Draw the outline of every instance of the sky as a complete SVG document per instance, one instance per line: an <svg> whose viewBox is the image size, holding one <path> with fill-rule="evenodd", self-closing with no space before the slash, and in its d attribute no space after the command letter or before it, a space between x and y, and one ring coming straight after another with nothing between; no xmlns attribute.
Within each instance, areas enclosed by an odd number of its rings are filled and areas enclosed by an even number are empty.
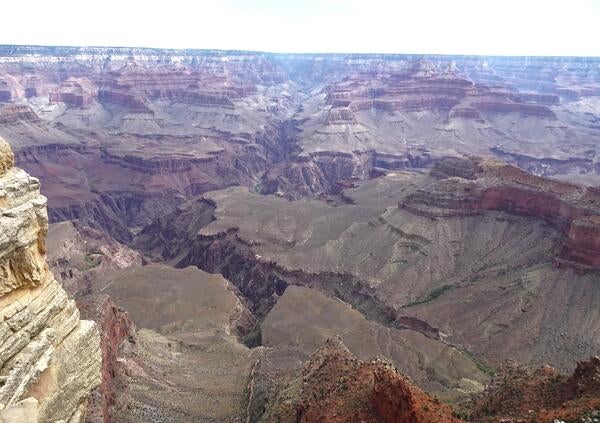
<svg viewBox="0 0 600 423"><path fill-rule="evenodd" d="M302 1L270 0L35 0L6 1L2 5L2 23L0 27L0 44L70 45L75 46L116 46L252 50L276 52L405 53L446 54L600 56L600 0L306 0Z"/></svg>

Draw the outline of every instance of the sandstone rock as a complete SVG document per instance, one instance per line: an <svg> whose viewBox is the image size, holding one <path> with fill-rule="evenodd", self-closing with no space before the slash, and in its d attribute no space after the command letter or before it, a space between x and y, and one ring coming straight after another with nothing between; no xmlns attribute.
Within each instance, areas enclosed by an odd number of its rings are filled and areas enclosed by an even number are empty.
<svg viewBox="0 0 600 423"><path fill-rule="evenodd" d="M1 137L0 140L0 176L4 175L14 164L14 156L10 147Z"/></svg>
<svg viewBox="0 0 600 423"><path fill-rule="evenodd" d="M0 422L5 423L14 423L37 422L39 417L38 409L39 405L38 401L34 397L29 397L19 402L0 411Z"/></svg>
<svg viewBox="0 0 600 423"><path fill-rule="evenodd" d="M98 330L93 322L79 319L79 312L74 303L54 278L46 263L45 237L48 229L45 198L39 193L39 182L20 169L12 167L12 154L7 144L2 141L2 155L0 160L4 170L0 177L0 268L0 376L3 382L0 388L0 408L6 421L17 421L24 416L33 419L37 412L39 421L73 421L74 416L82 416L89 393L99 382L101 361Z"/></svg>

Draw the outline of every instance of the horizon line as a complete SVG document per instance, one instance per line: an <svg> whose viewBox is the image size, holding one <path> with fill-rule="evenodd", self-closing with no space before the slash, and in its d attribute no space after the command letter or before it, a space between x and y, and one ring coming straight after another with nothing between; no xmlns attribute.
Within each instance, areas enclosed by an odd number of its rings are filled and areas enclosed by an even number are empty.
<svg viewBox="0 0 600 423"><path fill-rule="evenodd" d="M600 56L588 55L565 55L557 54L553 55L541 54L492 54L488 53L484 54L466 53L444 53L384 52L361 52L357 51L351 52L334 51L324 52L315 52L305 51L299 52L244 49L216 48L182 47L163 47L141 46L111 45L70 45L48 44L26 44L0 43L0 49L10 47L54 48L77 49L101 49L146 50L182 51L197 52L213 52L236 53L249 53L254 54L311 56L320 55L381 56L409 56L472 57L541 58L579 58L600 59Z"/></svg>

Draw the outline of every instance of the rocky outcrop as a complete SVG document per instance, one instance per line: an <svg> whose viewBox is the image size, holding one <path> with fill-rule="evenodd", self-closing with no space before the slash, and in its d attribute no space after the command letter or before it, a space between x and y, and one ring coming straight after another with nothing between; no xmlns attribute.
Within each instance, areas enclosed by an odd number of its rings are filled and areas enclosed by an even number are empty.
<svg viewBox="0 0 600 423"><path fill-rule="evenodd" d="M349 153L330 151L324 151L290 157L287 161L274 165L263 175L260 192L264 194L275 194L292 199L297 199L305 197L316 197L328 194L337 194L340 190L350 180L362 180L382 175L387 171L427 167L432 165L437 159L431 156L427 150L404 154L388 154L371 151Z"/></svg>
<svg viewBox="0 0 600 423"><path fill-rule="evenodd" d="M574 261L583 263L600 269L600 216L593 216L574 220L571 224L568 232L568 236L564 254L566 258Z"/></svg>
<svg viewBox="0 0 600 423"><path fill-rule="evenodd" d="M39 421L44 422L64 421L79 422L84 419L87 399L100 380L100 339L96 325L92 321L80 320L78 309L50 272L47 265L45 239L48 228L45 197L39 194L39 181L20 169L11 167L13 159L7 144L0 140L0 338L0 413L3 422Z"/></svg>
<svg viewBox="0 0 600 423"><path fill-rule="evenodd" d="M109 423L114 422L114 408L116 391L114 381L117 370L117 357L119 348L125 339L135 334L135 327L125 310L115 305L108 295L89 295L78 299L77 304L82 313L82 317L95 321L99 325L101 333L102 368L100 386L92 392L86 418L86 423Z"/></svg>
<svg viewBox="0 0 600 423"><path fill-rule="evenodd" d="M14 164L14 155L11 148L9 144L2 140L0 143L0 177L4 176L10 171Z"/></svg>
<svg viewBox="0 0 600 423"><path fill-rule="evenodd" d="M433 168L431 174L441 179L413 193L400 202L398 206L413 213L433 218L471 215L491 211L497 211L544 220L558 230L564 233L566 241L561 256L567 260L598 268L600 263L600 193L597 189L569 184L532 175L516 167L499 162L474 159L448 159L442 161Z"/></svg>
<svg viewBox="0 0 600 423"><path fill-rule="evenodd" d="M386 360L376 359L370 362L364 362L354 357L339 339L331 338L305 363L301 376L298 381L292 381L285 390L287 398L279 398L268 412L263 421L296 422L314 422L318 421L337 422L359 421L363 422L384 423L404 422L409 423L459 423L459 419L453 417L451 408L426 394L409 380L400 374Z"/></svg>
<svg viewBox="0 0 600 423"><path fill-rule="evenodd" d="M28 105L16 104L8 104L6 105L0 106L0 124L5 125L11 126L26 123L34 123L39 122L40 119Z"/></svg>
<svg viewBox="0 0 600 423"><path fill-rule="evenodd" d="M371 160L368 155L355 155L343 153L323 152L307 156L301 156L275 166L266 172L261 183L261 193L266 194L275 194L295 199L305 197L316 196L335 191L337 182L345 179L356 178L363 179L368 177L371 167Z"/></svg>
<svg viewBox="0 0 600 423"><path fill-rule="evenodd" d="M511 361L505 362L484 393L475 397L472 405L470 414L473 421L482 422L514 421L527 422L576 421L593 422L589 413L600 408L600 357L595 356L587 360L579 362L571 375L562 374L550 366L544 366L534 371L526 369ZM587 415L589 420L584 419Z"/></svg>
<svg viewBox="0 0 600 423"><path fill-rule="evenodd" d="M98 88L91 81L86 78L69 78L56 90L49 93L49 103L63 102L69 105L82 108L90 106L97 99L98 93Z"/></svg>

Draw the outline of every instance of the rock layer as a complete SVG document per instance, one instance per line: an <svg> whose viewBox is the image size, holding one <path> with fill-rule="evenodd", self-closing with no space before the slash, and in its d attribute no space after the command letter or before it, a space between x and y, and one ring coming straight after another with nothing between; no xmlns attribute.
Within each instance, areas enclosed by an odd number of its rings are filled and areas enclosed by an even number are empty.
<svg viewBox="0 0 600 423"><path fill-rule="evenodd" d="M432 174L443 179L419 190L408 196L400 202L399 206L413 213L433 218L440 217L463 216L477 214L487 211L499 211L517 215L536 218L547 222L556 229L564 233L566 239L560 257L585 265L599 268L600 262L600 191L594 188L577 186L532 175L514 166L495 161L472 159L443 160L433 168Z"/></svg>
<svg viewBox="0 0 600 423"><path fill-rule="evenodd" d="M39 421L44 422L64 421L79 422L84 418L89 392L99 384L101 359L98 330L93 322L79 319L79 312L74 303L54 278L47 265L45 239L48 228L45 198L39 194L39 181L20 169L12 167L12 154L7 144L0 139L0 213L0 366L0 408L3 422ZM25 415L38 420L23 420Z"/></svg>
<svg viewBox="0 0 600 423"><path fill-rule="evenodd" d="M365 179L392 170L427 167L443 157L474 154L500 156L536 174L551 175L592 185L599 182L598 124L600 83L597 58L542 58L394 55L286 55L248 52L114 48L80 48L0 46L0 103L0 135L10 137L24 169L44 181L51 222L77 218L128 243L132 233L192 195L236 184L293 198L337 193L338 182L351 178Z"/></svg>

